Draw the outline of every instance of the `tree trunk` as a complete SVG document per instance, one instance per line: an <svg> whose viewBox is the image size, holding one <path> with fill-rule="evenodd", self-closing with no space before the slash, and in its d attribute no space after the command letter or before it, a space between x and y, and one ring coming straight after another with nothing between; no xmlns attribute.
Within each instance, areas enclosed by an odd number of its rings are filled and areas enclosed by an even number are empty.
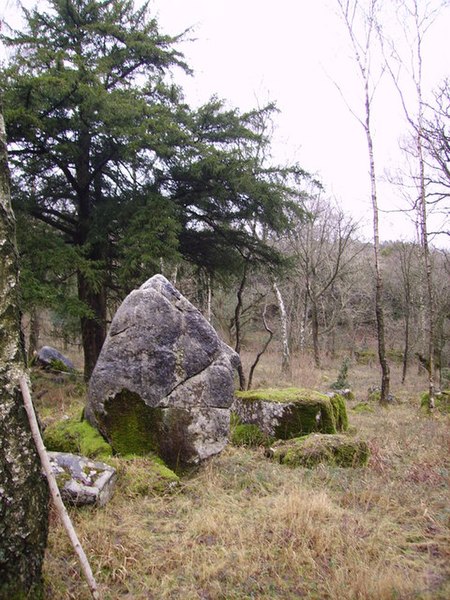
<svg viewBox="0 0 450 600"><path fill-rule="evenodd" d="M81 317L81 326L82 342L84 354L84 377L87 382L93 371L106 336L106 324L107 318L106 295L103 284L97 290L93 290L90 282L86 280L82 273L78 273L78 296L81 301L84 302L93 315Z"/></svg>
<svg viewBox="0 0 450 600"><path fill-rule="evenodd" d="M240 356L242 342L241 321L240 319L243 307L243 293L247 280L248 262L245 262L242 276L239 288L237 294L237 303L235 309L234 322L236 339L235 346L235 350ZM239 384L240 390L244 391L246 388L246 379L244 370L241 361L238 367Z"/></svg>
<svg viewBox="0 0 450 600"><path fill-rule="evenodd" d="M381 404L387 404L388 400L390 384L390 369L386 358L385 341L384 308L383 310L383 285L379 257L379 223L376 182L375 165L370 120L370 99L368 87L368 82L366 79L365 92L365 104L366 114L365 129L367 141L369 157L371 188L371 196L373 216L374 261L376 276L375 301L375 308L377 328L378 350L379 361L382 373L380 401Z"/></svg>
<svg viewBox="0 0 450 600"><path fill-rule="evenodd" d="M402 367L402 376L401 383L404 384L406 379L407 369L408 365L409 349L409 340L410 318L410 313L409 300L405 305L405 315L404 319L405 331L404 345Z"/></svg>
<svg viewBox="0 0 450 600"><path fill-rule="evenodd" d="M434 305L431 256L428 241L427 218L426 192L425 187L425 163L423 155L422 128L423 119L422 112L422 95L419 87L420 111L417 138L417 145L419 164L420 192L419 206L420 214L420 230L426 283L427 303L427 311L426 315L427 323L427 333L429 369L428 389L429 393L429 409L435 409L435 391L434 378L435 362Z"/></svg>
<svg viewBox="0 0 450 600"><path fill-rule="evenodd" d="M258 364L261 357L266 351L273 337L273 331L269 327L267 323L266 318L267 305L265 305L263 311L262 317L264 328L268 332L269 336L260 352L257 355L250 369L249 374L247 386L246 390L250 390L252 386L254 372Z"/></svg>
<svg viewBox="0 0 450 600"><path fill-rule="evenodd" d="M317 305L316 299L310 296L311 304L311 323L312 327L313 349L314 360L316 368L320 368L320 359L319 336L319 325Z"/></svg>
<svg viewBox="0 0 450 600"><path fill-rule="evenodd" d="M388 401L390 382L390 371L386 356L385 345L385 332L383 302L383 283L381 273L379 257L379 217L374 154L371 119L371 104L376 86L371 88L371 40L377 28L377 13L378 7L377 0L370 0L365 12L357 0L353 3L337 0L343 18L353 47L354 57L360 73L364 89L364 117L361 118L352 112L365 130L369 159L369 169L371 188L371 200L373 216L373 229L374 263L376 275L375 294L375 309L377 328L378 350L378 356L382 374L381 381L381 388L380 403L385 405ZM358 41L355 25L355 14L359 11L362 16L365 37Z"/></svg>
<svg viewBox="0 0 450 600"><path fill-rule="evenodd" d="M291 372L290 353L288 331L288 319L286 310L282 295L275 279L274 278L272 285L276 296L280 314L282 344L282 373L290 376Z"/></svg>
<svg viewBox="0 0 450 600"><path fill-rule="evenodd" d="M23 338L20 332L20 318L18 300L18 259L15 244L15 224L10 202L7 160L4 125L0 106L0 332L0 495L0 598L6 599L23 598L40 598L42 594L42 584L41 573L47 537L48 517L48 486L41 472L39 459L33 443L20 389L19 381L24 372L25 358Z"/></svg>
<svg viewBox="0 0 450 600"><path fill-rule="evenodd" d="M304 352L306 344L306 329L307 325L308 307L308 295L306 291L304 294L303 312L302 313L300 331L299 348L300 352Z"/></svg>
<svg viewBox="0 0 450 600"><path fill-rule="evenodd" d="M40 332L40 317L38 309L34 305L30 310L29 333L28 358L28 363L29 365L38 349L39 344Z"/></svg>

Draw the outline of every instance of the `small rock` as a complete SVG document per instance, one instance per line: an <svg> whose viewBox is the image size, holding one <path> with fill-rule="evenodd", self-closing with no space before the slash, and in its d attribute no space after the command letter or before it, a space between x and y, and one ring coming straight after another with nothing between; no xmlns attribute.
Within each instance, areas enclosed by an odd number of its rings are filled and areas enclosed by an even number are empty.
<svg viewBox="0 0 450 600"><path fill-rule="evenodd" d="M116 481L116 469L104 463L93 461L85 457L69 453L55 452L47 452L63 500L76 506L91 505L104 506L112 496Z"/></svg>
<svg viewBox="0 0 450 600"><path fill-rule="evenodd" d="M66 357L60 352L54 348L49 346L44 346L37 352L36 359L39 364L45 368L53 368L56 370L63 370L74 371L75 369L74 365L71 360ZM57 368L62 367L64 368Z"/></svg>

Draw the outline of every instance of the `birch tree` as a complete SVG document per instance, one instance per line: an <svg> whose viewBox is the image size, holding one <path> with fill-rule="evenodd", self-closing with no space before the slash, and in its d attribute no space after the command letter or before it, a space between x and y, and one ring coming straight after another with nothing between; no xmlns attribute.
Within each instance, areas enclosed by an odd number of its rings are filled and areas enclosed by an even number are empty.
<svg viewBox="0 0 450 600"><path fill-rule="evenodd" d="M406 51L394 40L381 35L385 50L386 63L399 96L413 139L413 147L416 167L413 179L415 190L414 204L416 208L420 243L422 251L426 301L426 325L428 377L429 409L435 408L435 384L434 380L435 362L435 334L434 330L435 304L433 293L433 271L429 241L427 194L425 104L423 85L423 47L426 34L444 3L440 2L423 3L418 0L397 0L397 17L402 26ZM413 90L412 101L406 92L407 86L412 84Z"/></svg>
<svg viewBox="0 0 450 600"><path fill-rule="evenodd" d="M39 598L41 593L41 572L47 536L48 510L48 487L41 473L40 462L32 440L30 429L23 403L19 381L24 373L25 356L20 331L20 318L18 300L18 265L15 241L15 222L11 207L4 123L0 105L0 552L0 598Z"/></svg>
<svg viewBox="0 0 450 600"><path fill-rule="evenodd" d="M383 293L383 283L380 262L379 217L373 135L372 114L373 100L378 81L374 78L372 58L374 45L377 41L377 18L380 2L376 0L368 0L367 6L358 0L336 0L341 18L348 34L363 93L363 110L356 110L346 101L348 107L363 129L365 134L367 144L371 193L371 202L373 217L373 238L375 279L375 309L377 326L378 356L381 369L381 387L380 404L388 403L390 383L390 370L386 355L384 312L382 299Z"/></svg>

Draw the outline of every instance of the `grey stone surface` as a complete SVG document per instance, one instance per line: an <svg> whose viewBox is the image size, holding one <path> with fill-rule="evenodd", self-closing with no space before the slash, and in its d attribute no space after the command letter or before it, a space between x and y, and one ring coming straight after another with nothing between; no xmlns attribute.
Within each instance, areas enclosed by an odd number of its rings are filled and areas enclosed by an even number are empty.
<svg viewBox="0 0 450 600"><path fill-rule="evenodd" d="M79 455L59 452L48 452L49 459L63 500L71 504L79 506L94 504L98 506L103 506L108 502L113 493L116 481L116 472L114 468L101 462L95 461Z"/></svg>
<svg viewBox="0 0 450 600"><path fill-rule="evenodd" d="M287 439L308 434L314 431L320 431L324 433L336 433L336 427L332 404L329 398L325 395L311 390L306 390L289 388L274 391L263 389L237 393L232 406L232 410L237 416L242 424L255 425L266 435L278 439Z"/></svg>
<svg viewBox="0 0 450 600"><path fill-rule="evenodd" d="M115 315L90 382L86 412L87 419L99 429L115 450L125 453L124 436L116 417L111 414L113 410L120 414L120 418L129 423L133 415L126 415L126 398L135 395L144 402L140 418L148 422L146 436L153 438L150 445L169 463L195 463L219 452L228 441L230 409L234 390L233 373L239 362L239 356L220 339L214 329L198 310L161 275L156 275L127 296ZM116 398L120 399L121 407L117 406ZM136 452L136 442L132 450Z"/></svg>
<svg viewBox="0 0 450 600"><path fill-rule="evenodd" d="M51 366L54 361L59 361L64 364L67 369L71 370L75 369L74 365L70 359L69 359L60 352L54 348L50 346L43 346L37 353L36 357L38 362L44 367Z"/></svg>

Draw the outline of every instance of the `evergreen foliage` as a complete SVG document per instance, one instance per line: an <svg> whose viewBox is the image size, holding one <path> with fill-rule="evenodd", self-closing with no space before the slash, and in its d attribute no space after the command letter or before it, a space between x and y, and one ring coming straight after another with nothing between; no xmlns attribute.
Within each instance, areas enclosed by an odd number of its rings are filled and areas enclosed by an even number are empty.
<svg viewBox="0 0 450 600"><path fill-rule="evenodd" d="M26 11L26 30L2 36L2 41L13 49L13 57L0 76L4 97L17 211L26 219L25 230L32 231L37 252L29 254L27 291L30 302L50 305L60 297L50 284L56 271L59 280L71 281L69 298L75 293L77 301L71 305L80 318L87 378L92 371L105 336L108 303L158 271L161 258L172 263L183 257L209 272L235 270L242 256L272 264L281 257L255 234L258 228L279 232L288 226L290 212L298 211L299 185L307 174L298 167L284 169L264 167L259 157L269 142L259 124L274 112L273 105L244 114L228 108L216 97L195 112L188 107L171 77L175 69L191 72L176 47L182 36L162 35L146 4L136 10L131 0L51 0L48 12ZM55 256L45 246L49 243L59 248Z"/></svg>

